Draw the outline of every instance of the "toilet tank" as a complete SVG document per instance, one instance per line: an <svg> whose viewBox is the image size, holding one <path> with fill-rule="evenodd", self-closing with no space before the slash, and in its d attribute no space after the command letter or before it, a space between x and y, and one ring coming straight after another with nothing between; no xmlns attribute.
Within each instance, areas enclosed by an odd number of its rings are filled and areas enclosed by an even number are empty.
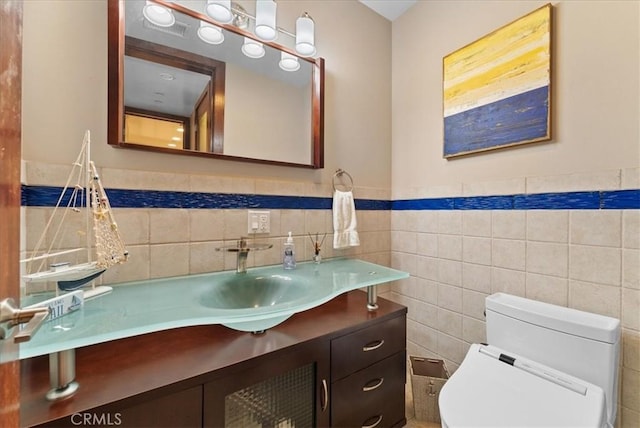
<svg viewBox="0 0 640 428"><path fill-rule="evenodd" d="M617 319L501 293L496 293L486 298L486 318L487 340L489 344L515 353L577 377L601 387L605 394L609 425L614 426L617 406L618 375L620 336L620 321Z"/></svg>

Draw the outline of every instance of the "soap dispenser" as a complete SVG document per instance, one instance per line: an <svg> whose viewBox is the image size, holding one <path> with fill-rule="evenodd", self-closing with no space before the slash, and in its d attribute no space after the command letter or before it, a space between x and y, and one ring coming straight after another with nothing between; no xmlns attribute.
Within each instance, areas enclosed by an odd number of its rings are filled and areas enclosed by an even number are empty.
<svg viewBox="0 0 640 428"><path fill-rule="evenodd" d="M295 249L291 232L289 232L284 247L283 268L288 270L295 269L296 265L295 253Z"/></svg>

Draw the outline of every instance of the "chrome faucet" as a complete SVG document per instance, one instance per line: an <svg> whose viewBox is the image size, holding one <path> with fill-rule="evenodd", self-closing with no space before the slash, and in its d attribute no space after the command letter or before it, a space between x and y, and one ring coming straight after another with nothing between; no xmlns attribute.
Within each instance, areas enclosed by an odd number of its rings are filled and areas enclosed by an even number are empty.
<svg viewBox="0 0 640 428"><path fill-rule="evenodd" d="M237 243L237 260L236 273L247 273L247 259L250 249L247 245L246 238L242 237Z"/></svg>
<svg viewBox="0 0 640 428"><path fill-rule="evenodd" d="M247 273L247 261L248 253L251 251L265 250L273 247L273 244L254 244L250 246L249 245L246 237L241 237L237 242L235 246L229 246L216 248L216 251L236 252L237 256L236 273Z"/></svg>

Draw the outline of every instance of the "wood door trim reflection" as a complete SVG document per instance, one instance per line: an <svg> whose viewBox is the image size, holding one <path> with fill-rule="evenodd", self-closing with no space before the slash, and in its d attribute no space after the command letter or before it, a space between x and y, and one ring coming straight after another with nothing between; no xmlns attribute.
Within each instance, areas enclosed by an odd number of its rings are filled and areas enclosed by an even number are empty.
<svg viewBox="0 0 640 428"><path fill-rule="evenodd" d="M0 219L0 271L0 299L11 297L19 301L19 260L21 187L20 182L21 152L22 42L23 5L21 0L4 0L0 12L0 68L2 94L0 101ZM0 345L1 361L14 360L0 365L0 425L10 428L19 426L20 385L20 364L16 359L18 355L18 347L8 340Z"/></svg>

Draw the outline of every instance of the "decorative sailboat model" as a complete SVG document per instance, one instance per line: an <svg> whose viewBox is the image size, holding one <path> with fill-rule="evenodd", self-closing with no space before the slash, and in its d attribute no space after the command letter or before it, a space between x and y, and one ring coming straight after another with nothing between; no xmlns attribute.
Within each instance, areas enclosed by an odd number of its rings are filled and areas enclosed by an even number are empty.
<svg viewBox="0 0 640 428"><path fill-rule="evenodd" d="M27 263L26 273L23 277L26 283L46 282L53 281L57 282L57 290L68 291L78 290L96 279L110 267L127 261L128 253L118 230L108 198L90 155L90 132L86 131L81 150L49 219L30 257L22 261ZM84 299L112 291L111 287L103 286L95 286L95 281L90 289L84 290ZM75 248L60 243L74 241L72 233L81 237L81 245ZM72 257L74 261L61 260L61 256ZM69 225L76 225L75 231Z"/></svg>

